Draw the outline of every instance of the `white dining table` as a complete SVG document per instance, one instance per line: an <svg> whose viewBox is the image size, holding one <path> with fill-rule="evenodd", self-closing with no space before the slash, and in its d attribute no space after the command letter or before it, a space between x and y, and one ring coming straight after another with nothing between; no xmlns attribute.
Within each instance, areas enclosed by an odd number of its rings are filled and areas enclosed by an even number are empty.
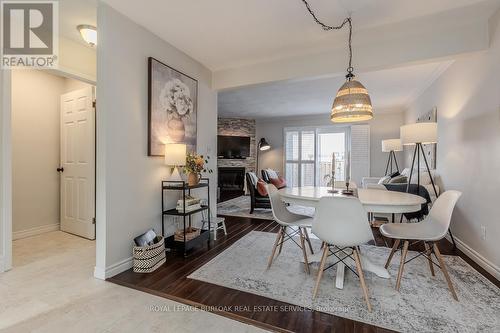
<svg viewBox="0 0 500 333"><path fill-rule="evenodd" d="M364 189L360 188L355 190L357 191L357 196L367 213L407 213L419 211L421 207L427 201L422 197L407 193L374 189ZM309 207L316 207L319 201L322 197L341 196L345 195L341 193L330 193L331 187L321 187L305 186L303 187L287 187L279 190L283 201L292 204ZM361 254L361 260L363 269L374 273L381 278L390 278L389 272L383 267L372 262L366 254ZM337 265L337 270L335 286L342 290L344 281L345 265L341 260ZM320 262L320 254L317 253L310 258L309 262ZM351 261L354 266L354 261L349 257L344 257L343 260Z"/></svg>

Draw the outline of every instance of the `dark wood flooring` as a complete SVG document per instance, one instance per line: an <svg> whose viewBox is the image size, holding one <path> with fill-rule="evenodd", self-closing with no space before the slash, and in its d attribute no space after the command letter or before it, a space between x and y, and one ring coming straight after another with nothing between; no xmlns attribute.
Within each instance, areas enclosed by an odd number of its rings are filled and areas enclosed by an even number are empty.
<svg viewBox="0 0 500 333"><path fill-rule="evenodd" d="M211 247L206 246L196 250L187 258L168 252L166 263L154 272L149 274L136 274L131 269L109 279L111 282L189 305L203 308L216 307L209 310L226 317L273 331L289 332L390 332L389 330L325 313L295 307L287 303L248 293L196 280L188 279L187 276L226 249L236 241L253 230L269 232L277 232L278 224L266 220L232 217L226 217L227 237L220 233L217 241L211 243ZM443 254L460 256L499 287L499 281L485 271L461 252L453 247L447 240L442 240L439 245ZM281 309L294 308L287 311L253 311L254 306L276 307ZM376 246L386 246L377 229L373 229ZM421 250L417 247L410 249Z"/></svg>

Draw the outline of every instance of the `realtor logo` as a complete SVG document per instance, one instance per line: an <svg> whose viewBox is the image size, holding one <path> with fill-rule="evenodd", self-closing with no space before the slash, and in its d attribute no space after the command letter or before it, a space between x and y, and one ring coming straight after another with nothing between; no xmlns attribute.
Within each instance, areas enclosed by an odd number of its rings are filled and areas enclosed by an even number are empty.
<svg viewBox="0 0 500 333"><path fill-rule="evenodd" d="M1 64L2 68L18 68L22 67L35 68L57 68L58 40L58 1L1 1L1 24L2 28L1 41Z"/></svg>

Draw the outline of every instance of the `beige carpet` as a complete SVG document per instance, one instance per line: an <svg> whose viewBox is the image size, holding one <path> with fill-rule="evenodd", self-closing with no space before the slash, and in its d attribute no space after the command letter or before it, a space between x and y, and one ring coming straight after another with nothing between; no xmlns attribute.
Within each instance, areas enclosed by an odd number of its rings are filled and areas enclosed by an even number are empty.
<svg viewBox="0 0 500 333"><path fill-rule="evenodd" d="M312 295L318 264L311 264L311 275L305 274L301 260L302 254L300 249L291 242L285 243L282 254L278 256L270 270L266 270L267 262L276 234L253 231L189 276L191 278L238 290L252 293L273 299L398 331L411 332L500 332L500 290L458 256L444 256L460 301L454 301L448 289L441 271L437 268L436 277L431 277L427 260L421 257L406 264L400 292L394 289L399 260L399 254L395 256L390 271L391 279L383 279L367 271L366 276L373 312L368 313L362 294L358 278L347 269L344 290L334 288L334 269L327 270L324 275L317 298L313 300ZM362 251L372 262L383 265L391 249L381 247L363 246ZM312 239L314 248L319 250L320 240ZM410 250L409 258L416 254Z"/></svg>
<svg viewBox="0 0 500 333"><path fill-rule="evenodd" d="M231 216L253 218L260 219L273 220L271 209L259 209L261 208L254 209L254 213L250 214L250 196L242 196L226 201L217 204L217 215ZM288 208L291 212L303 215L313 216L314 212L314 208L292 205Z"/></svg>

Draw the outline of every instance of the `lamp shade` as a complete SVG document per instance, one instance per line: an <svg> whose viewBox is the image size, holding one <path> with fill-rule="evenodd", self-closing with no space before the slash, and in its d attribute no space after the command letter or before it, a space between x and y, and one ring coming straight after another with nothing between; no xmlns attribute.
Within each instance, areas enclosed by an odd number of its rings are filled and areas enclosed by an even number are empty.
<svg viewBox="0 0 500 333"><path fill-rule="evenodd" d="M187 145L183 144L171 143L173 144L166 144L165 147L165 158L164 160L166 165L173 166L184 166L186 163L186 146Z"/></svg>
<svg viewBox="0 0 500 333"><path fill-rule="evenodd" d="M387 140L382 140L382 152L401 151L403 150L402 144L400 139L385 139Z"/></svg>
<svg viewBox="0 0 500 333"><path fill-rule="evenodd" d="M418 123L406 125L400 127L400 134L401 140L403 145L412 145L418 143L424 144L437 143L437 123L433 122L429 122L427 123Z"/></svg>
<svg viewBox="0 0 500 333"><path fill-rule="evenodd" d="M342 85L338 91L332 106L331 115L331 122L341 122L339 123L348 122L365 121L373 118L373 114L371 100L367 90L359 81L353 79L349 79Z"/></svg>
<svg viewBox="0 0 500 333"><path fill-rule="evenodd" d="M270 149L271 147L269 143L264 139L266 138L261 138L258 145L258 149L262 151L265 151Z"/></svg>

